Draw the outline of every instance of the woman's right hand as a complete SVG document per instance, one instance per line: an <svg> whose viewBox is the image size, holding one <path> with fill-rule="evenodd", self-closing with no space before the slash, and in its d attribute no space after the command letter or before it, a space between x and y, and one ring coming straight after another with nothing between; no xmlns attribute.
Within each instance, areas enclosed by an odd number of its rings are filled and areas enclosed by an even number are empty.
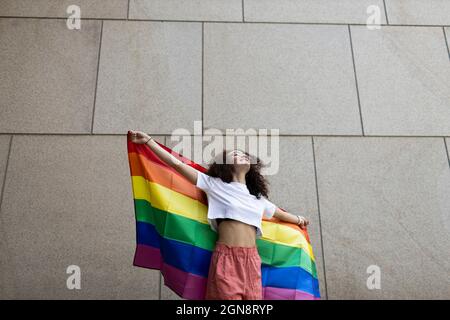
<svg viewBox="0 0 450 320"><path fill-rule="evenodd" d="M133 143L139 144L143 144L147 142L150 138L150 136L143 132L139 131L137 131L129 130L128 132L130 139Z"/></svg>

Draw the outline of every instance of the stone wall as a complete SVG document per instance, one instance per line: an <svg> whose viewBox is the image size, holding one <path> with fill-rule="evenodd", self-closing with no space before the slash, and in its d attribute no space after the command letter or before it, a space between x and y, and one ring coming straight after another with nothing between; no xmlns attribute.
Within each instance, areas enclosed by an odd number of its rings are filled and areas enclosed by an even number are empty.
<svg viewBox="0 0 450 320"><path fill-rule="evenodd" d="M165 286L158 271L132 267L135 238L134 212L126 148L126 132L130 129L145 131L171 146L170 135L177 128L193 129L194 121L203 120L202 128L274 128L280 130L280 171L271 177L271 200L292 213L308 216L312 223L309 229L318 266L323 299L450 299L450 161L450 1L444 0L169 0L1 0L0 5L0 258L0 298L62 299L179 299ZM66 267L78 264L82 273L82 290L66 289ZM81 8L81 30L67 28L67 6L75 4ZM366 284L371 264L381 269L381 289L369 290ZM367 27L370 8L379 8L381 28L372 30Z"/></svg>

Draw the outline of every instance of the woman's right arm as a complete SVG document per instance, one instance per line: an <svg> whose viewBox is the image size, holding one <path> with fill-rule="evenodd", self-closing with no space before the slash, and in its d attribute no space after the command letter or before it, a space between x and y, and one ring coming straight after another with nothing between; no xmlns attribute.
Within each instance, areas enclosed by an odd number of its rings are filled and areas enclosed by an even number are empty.
<svg viewBox="0 0 450 320"><path fill-rule="evenodd" d="M135 143L143 144L147 142L147 144L156 155L165 163L173 168L182 175L193 184L196 185L197 181L197 170L188 165L184 163L169 152L160 146L158 144L153 138L149 140L150 136L145 133L138 131L130 131L131 141Z"/></svg>
<svg viewBox="0 0 450 320"><path fill-rule="evenodd" d="M184 163L167 151L157 144L154 139L150 139L150 140L147 144L158 157L167 164L169 165L181 174L193 184L196 185L197 181L197 170L188 165Z"/></svg>

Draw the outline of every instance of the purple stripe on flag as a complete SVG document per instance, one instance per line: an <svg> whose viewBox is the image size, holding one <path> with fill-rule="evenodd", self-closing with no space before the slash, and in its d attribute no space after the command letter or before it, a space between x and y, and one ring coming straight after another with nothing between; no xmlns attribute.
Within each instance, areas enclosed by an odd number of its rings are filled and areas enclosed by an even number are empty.
<svg viewBox="0 0 450 320"><path fill-rule="evenodd" d="M203 300L205 296L206 284L207 279L205 278L191 273L185 272L163 262L159 249L138 243L133 264L136 266L161 270L164 280L164 284L171 289L181 297L192 300Z"/></svg>
<svg viewBox="0 0 450 320"><path fill-rule="evenodd" d="M162 259L159 248L155 248L150 246L138 244L136 250L133 265L146 268L157 269L161 269Z"/></svg>
<svg viewBox="0 0 450 320"><path fill-rule="evenodd" d="M164 284L171 289L181 297L191 300L203 300L205 296L206 284L207 279L191 273L185 272L163 262L159 249L149 246L141 244L138 244L134 260L134 265L142 267L161 270L164 280ZM263 296L265 300L320 300L320 298L316 298L310 294L299 290L282 288L270 287L263 287Z"/></svg>
<svg viewBox="0 0 450 320"><path fill-rule="evenodd" d="M204 300L206 292L206 285L207 279L203 277L190 273L185 272L167 264L163 263L162 271L161 271L164 277L164 284L173 290L179 295L187 299L194 300Z"/></svg>
<svg viewBox="0 0 450 320"><path fill-rule="evenodd" d="M305 292L293 289L271 287L265 286L267 287L263 287L263 293L264 299L271 300L320 300L320 298L317 298L310 294Z"/></svg>

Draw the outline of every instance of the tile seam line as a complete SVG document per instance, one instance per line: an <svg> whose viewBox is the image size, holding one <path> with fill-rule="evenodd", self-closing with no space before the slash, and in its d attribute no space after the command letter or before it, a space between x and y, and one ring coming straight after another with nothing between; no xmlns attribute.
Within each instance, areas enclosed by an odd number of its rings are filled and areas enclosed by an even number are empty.
<svg viewBox="0 0 450 320"><path fill-rule="evenodd" d="M450 49L449 44L447 39L446 30L445 32L445 27L442 27L442 28L444 35L444 39L446 46L449 59L450 61Z"/></svg>
<svg viewBox="0 0 450 320"><path fill-rule="evenodd" d="M348 26L346 25L355 26L366 26L366 23L344 22L294 22L272 21L244 21L238 20L234 21L194 20L173 20L155 19L113 18L102 17L96 18L91 18L82 18L82 20L103 21L131 21L154 22L194 23L224 23L247 24L268 24L283 25L287 24L300 25L332 25ZM67 17L49 17L27 16L0 16L0 19L31 19L54 20L67 20ZM429 25L423 24L390 24L380 24L380 26L385 26L389 27L393 26L410 27L433 27L437 28L446 27L450 27L450 24Z"/></svg>
<svg viewBox="0 0 450 320"><path fill-rule="evenodd" d="M351 29L350 25L348 25L348 31L350 47L351 54L353 67L354 74L355 86L357 97L359 113L360 118L360 122L362 134L362 136L365 136L363 120L362 113L361 101L360 97L358 81L357 73L356 69L355 56L354 52L352 36Z"/></svg>
<svg viewBox="0 0 450 320"><path fill-rule="evenodd" d="M444 138L450 139L450 135L423 136L411 135L355 135L348 135L306 134L280 134L276 136L283 137L306 137L343 138L413 138L421 139L419 138L429 139ZM19 136L23 135L30 136L126 136L128 133L88 133L90 132L82 133L14 133L10 132L2 133L0 131L0 135L12 135ZM156 136L171 136L171 133L156 133L146 132L149 134ZM266 136L264 135L247 135L243 134L235 135L231 134L227 136ZM196 135L188 134L184 134L180 136L201 136L200 134ZM206 136L225 136L216 134L210 135L203 135Z"/></svg>
<svg viewBox="0 0 450 320"><path fill-rule="evenodd" d="M444 143L444 145L447 157L449 167L450 169L450 155L446 140L445 136L443 139Z"/></svg>
<svg viewBox="0 0 450 320"><path fill-rule="evenodd" d="M3 200L6 182L8 172L10 156L11 156L11 152L14 135L11 135L9 140L8 149L5 167L5 173L3 179L1 188L0 201L0 223L2 220L2 214Z"/></svg>
<svg viewBox="0 0 450 320"><path fill-rule="evenodd" d="M130 7L130 1L132 0L128 0L127 11L127 21L129 19Z"/></svg>
<svg viewBox="0 0 450 320"><path fill-rule="evenodd" d="M204 133L204 22L202 22L202 31L201 50L201 118L202 124L201 122L202 130L202 136Z"/></svg>
<svg viewBox="0 0 450 320"><path fill-rule="evenodd" d="M387 12L386 0L383 0L383 4L386 21L386 24L389 25L388 13Z"/></svg>
<svg viewBox="0 0 450 320"><path fill-rule="evenodd" d="M100 37L99 42L98 57L96 75L96 79L94 95L93 108L92 112L91 129L91 134L94 134L93 131L95 119L95 110L97 102L97 93L98 89L99 75L101 52L102 45L103 31L103 27L104 23L103 21L101 22Z"/></svg>
<svg viewBox="0 0 450 320"><path fill-rule="evenodd" d="M314 168L315 184L316 193L317 205L319 224L320 236L320 241L322 257L322 267L324 275L325 293L326 298L328 301L328 290L326 272L326 266L324 248L323 241L322 222L320 209L319 190L318 186L317 169L316 162L315 149L314 138L315 137L311 136L311 139L312 151Z"/></svg>

